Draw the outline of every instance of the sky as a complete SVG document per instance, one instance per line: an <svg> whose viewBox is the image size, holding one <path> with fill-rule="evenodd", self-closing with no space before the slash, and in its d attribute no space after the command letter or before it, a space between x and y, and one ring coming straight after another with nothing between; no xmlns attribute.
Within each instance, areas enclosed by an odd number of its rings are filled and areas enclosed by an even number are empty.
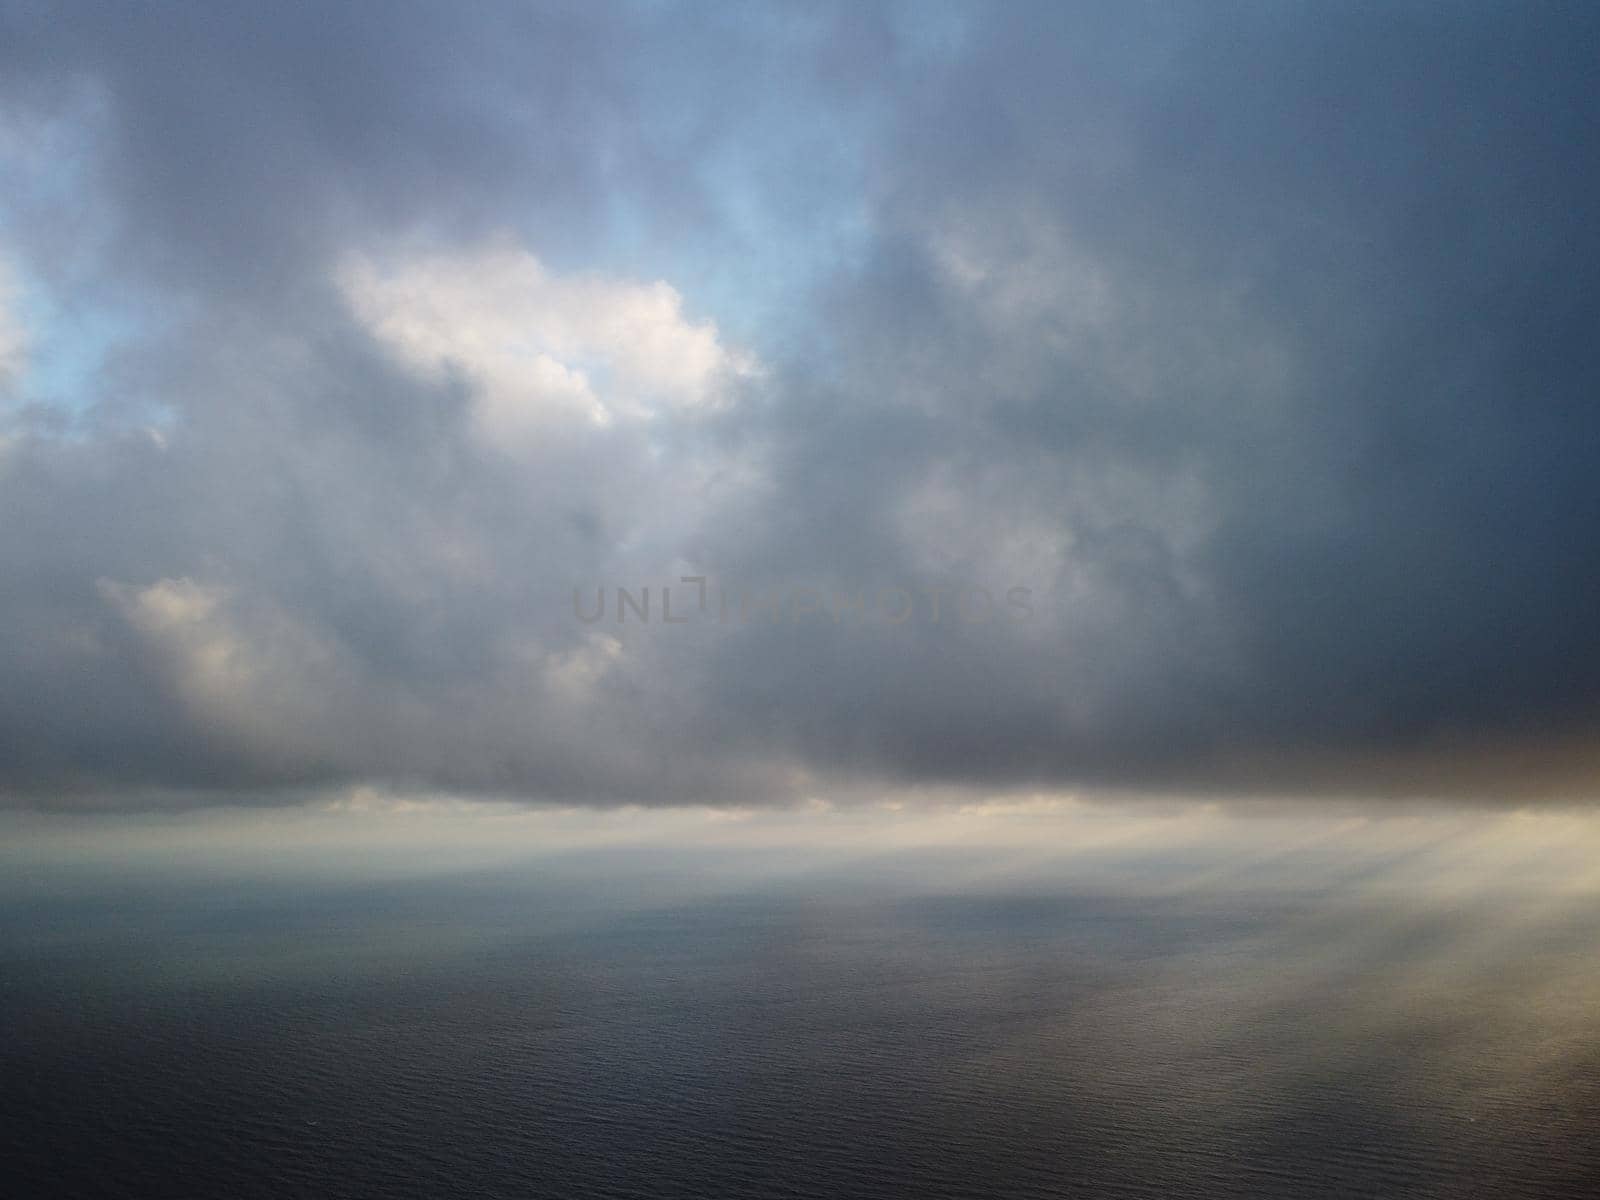
<svg viewBox="0 0 1600 1200"><path fill-rule="evenodd" d="M141 811L233 806L455 804L900 810L1107 796L1355 803L1586 804L1600 775L1600 410L1596 11L1582 4L628 3L45 5L0 0L0 804L13 809Z"/></svg>

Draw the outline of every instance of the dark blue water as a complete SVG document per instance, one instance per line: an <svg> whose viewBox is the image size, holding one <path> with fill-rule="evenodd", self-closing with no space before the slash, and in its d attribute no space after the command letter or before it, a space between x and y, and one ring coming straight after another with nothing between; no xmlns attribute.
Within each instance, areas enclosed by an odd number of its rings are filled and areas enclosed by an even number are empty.
<svg viewBox="0 0 1600 1200"><path fill-rule="evenodd" d="M1219 886L1197 892L996 887L881 889L843 876L700 897L629 887L612 863L605 878L516 872L401 883L97 882L4 898L0 928L0 1189L10 1196L401 1197L1600 1196L1600 989L1595 986L1596 917L1580 908L1545 908L1519 924L1515 898L1475 907Z"/></svg>

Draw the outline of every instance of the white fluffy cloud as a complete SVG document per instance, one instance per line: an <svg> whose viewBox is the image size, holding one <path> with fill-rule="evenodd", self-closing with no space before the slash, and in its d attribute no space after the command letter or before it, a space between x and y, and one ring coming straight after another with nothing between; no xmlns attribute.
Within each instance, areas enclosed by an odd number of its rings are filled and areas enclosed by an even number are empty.
<svg viewBox="0 0 1600 1200"><path fill-rule="evenodd" d="M510 243L502 242L465 252L394 256L386 261L354 255L341 264L338 281L354 312L371 332L414 368L432 372L461 372L477 389L476 423L485 438L510 448L552 423L579 418L600 426L722 406L727 402L727 383L754 370L753 360L725 346L713 321L688 318L680 294L664 281L645 283L588 275L556 275L545 268L535 256Z"/></svg>
<svg viewBox="0 0 1600 1200"><path fill-rule="evenodd" d="M161 674L199 727L247 755L269 758L287 755L303 764L335 758L337 739L330 734L330 705L345 697L344 677L349 668L336 649L287 614L268 606L243 604L232 589L184 577L164 579L143 587L101 579L100 592L138 634L158 663Z"/></svg>

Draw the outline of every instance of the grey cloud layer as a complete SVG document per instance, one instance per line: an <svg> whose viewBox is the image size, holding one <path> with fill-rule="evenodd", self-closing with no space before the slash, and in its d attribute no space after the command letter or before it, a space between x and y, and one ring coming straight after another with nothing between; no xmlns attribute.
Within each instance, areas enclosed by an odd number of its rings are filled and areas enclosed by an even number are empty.
<svg viewBox="0 0 1600 1200"><path fill-rule="evenodd" d="M1596 329L1600 235L1590 217L1594 17L1553 7L999 6L972 9L660 6L305 7L77 8L66 15L0 7L0 83L10 195L0 246L36 285L84 302L114 295L149 316L95 374L87 408L40 404L13 368L0 459L0 789L16 798L287 797L358 783L566 801L774 800L892 786L1109 787L1323 792L1584 795L1600 688ZM744 591L1031 588L1033 620L929 623L584 624L571 614L572 587L660 584L703 573Z"/></svg>

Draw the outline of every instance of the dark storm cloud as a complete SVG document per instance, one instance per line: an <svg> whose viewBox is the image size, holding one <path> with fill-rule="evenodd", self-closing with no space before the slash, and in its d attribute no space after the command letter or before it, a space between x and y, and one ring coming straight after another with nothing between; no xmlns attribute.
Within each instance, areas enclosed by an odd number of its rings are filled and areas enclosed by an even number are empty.
<svg viewBox="0 0 1600 1200"><path fill-rule="evenodd" d="M68 158L17 153L3 249L39 285L80 300L115 295L147 315L65 413L17 383L0 453L3 790L17 796L276 796L361 783L568 801L773 800L901 784L1310 792L1583 795L1600 696L1596 328L1600 238L1591 219L1595 19L1581 9L1261 6L951 7L408 6L155 8L0 9L0 88L14 145L71 146ZM570 590L672 584L680 574L710 574L726 593L942 594L942 619L617 626L576 620ZM1030 620L964 621L953 607L959 588L1030 589ZM485 348L500 320L562 352L535 365ZM679 310L647 285L670 270L741 311L717 312L689 290ZM93 253L59 251L89 229Z"/></svg>
<svg viewBox="0 0 1600 1200"><path fill-rule="evenodd" d="M196 277L211 289L266 288L307 270L346 221L389 223L431 218L469 224L509 205L515 193L526 206L571 218L600 182L591 140L607 129L607 56L597 28L557 9L535 22L508 6L484 6L460 13L429 5L266 5L224 3L200 6L85 4L63 10L10 6L3 54L7 93L20 105L58 103L76 93L92 112L101 155L96 176L114 194L122 251L151 267Z"/></svg>
<svg viewBox="0 0 1600 1200"><path fill-rule="evenodd" d="M1168 8L1106 22L1061 9L989 30L970 55L905 98L885 225L873 262L843 293L849 362L879 405L861 408L856 395L795 415L789 452L799 480L839 453L861 456L850 507L870 522L931 462L953 471L962 509L994 540L1030 517L1073 535L1072 574L1092 576L1088 600L1053 578L1062 638L1055 654L942 651L888 662L894 686L861 679L880 665L841 655L832 695L890 687L895 716L865 748L910 773L1238 781L1276 787L1428 789L1430 769L1376 768L1374 758L1436 757L1438 787L1475 786L1449 763L1479 741L1573 739L1592 727L1600 660L1589 604L1598 584L1594 292L1600 245L1585 201L1596 175L1583 147L1595 113L1592 19L1503 8L1452 14L1386 7L1327 14L1287 7L1199 17ZM859 713L846 702L827 710L781 705L820 758L861 746ZM1154 495L1181 477L1195 478L1206 530L1185 547ZM940 237L966 241L991 260L973 288L936 262ZM836 522L822 521L770 556L789 562L828 553ZM1530 763L1497 773L1480 743L1470 756L1484 787L1503 788ZM1103 292L1098 315L1074 316L1073 271ZM785 675L771 662L728 676L737 695ZM1121 495L1097 479L1119 469L1146 481ZM983 484L1000 473L1010 486L986 502Z"/></svg>

